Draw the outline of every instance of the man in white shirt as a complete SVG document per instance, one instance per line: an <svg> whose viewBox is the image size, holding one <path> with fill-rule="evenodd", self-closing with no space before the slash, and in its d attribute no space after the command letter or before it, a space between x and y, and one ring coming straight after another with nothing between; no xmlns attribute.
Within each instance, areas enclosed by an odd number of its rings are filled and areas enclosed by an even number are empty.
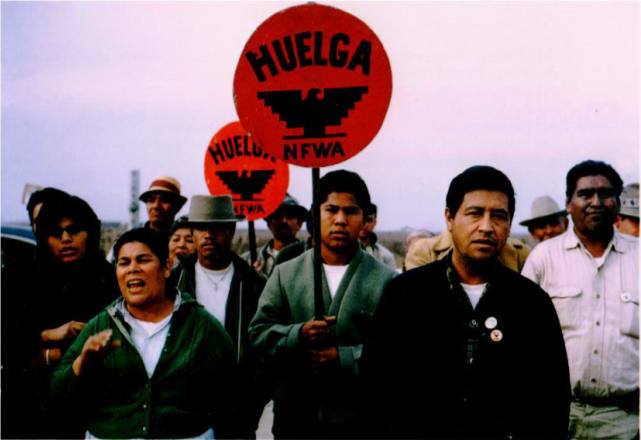
<svg viewBox="0 0 641 440"><path fill-rule="evenodd" d="M638 258L638 240L625 239L613 226L620 206L621 178L611 166L602 162L588 160L575 165L566 176L566 205L574 226L563 234L538 245L529 256L521 273L539 284L552 298L561 323L568 355L573 399L569 427L571 438L594 439L606 438L631 439L639 436L639 416L638 342L639 331Z"/></svg>
<svg viewBox="0 0 641 440"><path fill-rule="evenodd" d="M231 338L234 346L244 388L238 392L246 396L241 415L246 431L242 438L253 437L264 406L269 399L269 387L261 375L257 360L249 343L247 329L250 321L256 310L259 296L266 282L248 264L230 249L237 221L243 220L244 216L234 214L232 199L229 195L197 195L192 197L188 218L197 252L182 260L180 265L173 270L170 280L181 292L190 294L211 314L220 321Z"/></svg>

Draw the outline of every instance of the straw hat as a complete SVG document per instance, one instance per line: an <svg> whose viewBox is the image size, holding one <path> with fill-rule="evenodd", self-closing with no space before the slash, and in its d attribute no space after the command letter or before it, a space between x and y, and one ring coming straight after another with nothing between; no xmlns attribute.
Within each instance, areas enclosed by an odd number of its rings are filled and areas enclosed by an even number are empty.
<svg viewBox="0 0 641 440"><path fill-rule="evenodd" d="M171 194L179 204L178 210L182 207L187 200L187 198L181 195L181 187L179 181L171 177L162 175L154 178L147 190L140 194L139 199L145 203L151 194L159 192Z"/></svg>

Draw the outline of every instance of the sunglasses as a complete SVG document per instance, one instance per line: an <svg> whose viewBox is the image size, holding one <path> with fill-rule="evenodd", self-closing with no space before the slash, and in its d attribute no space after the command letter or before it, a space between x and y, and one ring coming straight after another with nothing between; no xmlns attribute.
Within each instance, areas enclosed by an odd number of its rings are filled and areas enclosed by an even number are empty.
<svg viewBox="0 0 641 440"><path fill-rule="evenodd" d="M80 226L76 224L72 224L65 227L55 227L49 230L49 235L56 238L61 238L66 231L70 235L75 235L85 230Z"/></svg>

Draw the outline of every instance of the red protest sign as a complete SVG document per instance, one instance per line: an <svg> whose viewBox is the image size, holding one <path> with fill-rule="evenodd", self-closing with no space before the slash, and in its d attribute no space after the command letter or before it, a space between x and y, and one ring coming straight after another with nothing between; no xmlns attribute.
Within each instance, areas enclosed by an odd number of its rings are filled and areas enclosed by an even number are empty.
<svg viewBox="0 0 641 440"><path fill-rule="evenodd" d="M235 214L245 215L249 221L266 217L278 208L285 196L289 181L289 169L288 164L274 158L255 143L240 122L233 122L226 125L215 134L206 150L204 167L206 183L211 194L232 194Z"/></svg>
<svg viewBox="0 0 641 440"><path fill-rule="evenodd" d="M236 69L234 81L234 96L236 108L241 122L259 144L271 154L289 163L311 167L327 166L341 162L355 155L369 144L381 127L391 98L392 78L390 63L381 42L366 24L354 16L335 8L314 4L307 4L289 8L272 16L259 26L245 45Z"/></svg>

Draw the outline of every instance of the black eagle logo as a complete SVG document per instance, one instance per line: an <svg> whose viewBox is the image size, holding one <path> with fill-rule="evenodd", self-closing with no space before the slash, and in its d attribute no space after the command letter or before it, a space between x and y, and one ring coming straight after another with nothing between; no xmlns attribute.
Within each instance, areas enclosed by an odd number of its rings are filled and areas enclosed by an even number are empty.
<svg viewBox="0 0 641 440"><path fill-rule="evenodd" d="M253 195L261 193L274 174L276 170L254 170L252 171L244 170L240 173L236 171L218 171L215 173L234 195L240 194L240 199L233 199L236 201L261 201L261 199L254 199Z"/></svg>
<svg viewBox="0 0 641 440"><path fill-rule="evenodd" d="M355 103L361 101L363 95L368 92L368 87L325 88L322 92L324 98L319 98L322 89L314 88L309 90L306 99L302 100L302 90L262 91L257 94L258 98L263 100L266 106L270 107L273 113L278 115L280 120L286 122L286 128L303 128L303 135L293 136L284 136L283 139L296 139L334 137L344 137L346 133L326 134L325 130L327 126L340 126L342 119L347 117L349 110L355 109Z"/></svg>

